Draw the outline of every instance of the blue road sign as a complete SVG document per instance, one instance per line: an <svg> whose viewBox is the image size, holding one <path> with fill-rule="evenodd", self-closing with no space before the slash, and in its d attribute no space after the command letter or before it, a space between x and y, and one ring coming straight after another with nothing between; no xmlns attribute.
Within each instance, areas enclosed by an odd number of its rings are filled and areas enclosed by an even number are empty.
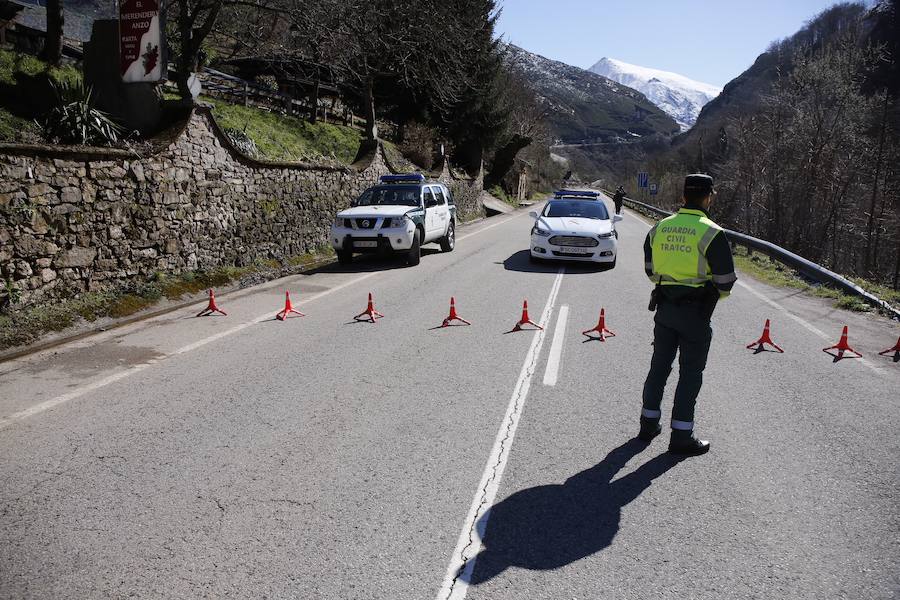
<svg viewBox="0 0 900 600"><path fill-rule="evenodd" d="M650 195L656 195L658 191L658 184L654 183L650 184L649 185L649 191Z"/></svg>
<svg viewBox="0 0 900 600"><path fill-rule="evenodd" d="M638 177L638 185L640 188L644 188L648 187L649 179L649 174L646 172L639 172Z"/></svg>

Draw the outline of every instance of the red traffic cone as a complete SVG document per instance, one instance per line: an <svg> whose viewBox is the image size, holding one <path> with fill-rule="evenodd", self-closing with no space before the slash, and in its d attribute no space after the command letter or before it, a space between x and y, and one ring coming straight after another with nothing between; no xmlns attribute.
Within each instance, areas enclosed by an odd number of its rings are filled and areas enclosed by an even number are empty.
<svg viewBox="0 0 900 600"><path fill-rule="evenodd" d="M208 306L199 313L198 312L197 317L206 316L212 315L217 312L223 314L221 315L227 316L227 313L219 308L216 303L213 289L209 289L208 293L209 295L209 299Z"/></svg>
<svg viewBox="0 0 900 600"><path fill-rule="evenodd" d="M525 325L531 325L535 327L540 330L543 330L543 327L532 321L529 316L528 309L527 298L523 303L522 315L520 320L511 331L506 333L517 332L523 330L522 327Z"/></svg>
<svg viewBox="0 0 900 600"><path fill-rule="evenodd" d="M836 361L845 358L844 353L848 351L857 355L849 358L861 358L862 354L850 347L848 343L848 326L844 325L840 340L836 345L823 349L824 352L832 356L834 356ZM830 352L830 350L838 350L837 354Z"/></svg>
<svg viewBox="0 0 900 600"><path fill-rule="evenodd" d="M761 352L765 350L765 344L772 346L778 353L784 353L783 349L773 342L770 335L770 320L766 319L763 332L760 338L756 341L747 345L747 349L756 349L757 352Z"/></svg>
<svg viewBox="0 0 900 600"><path fill-rule="evenodd" d="M892 348L889 348L879 353L879 355L885 355L894 354L895 358L900 358L900 337L897 342Z"/></svg>
<svg viewBox="0 0 900 600"><path fill-rule="evenodd" d="M605 309L601 308L598 325L591 329L581 332L586 336L592 339L595 339L605 343L605 337L614 337L617 335L606 328L605 313ZM590 336L591 333L595 333L599 334L599 337Z"/></svg>
<svg viewBox="0 0 900 600"><path fill-rule="evenodd" d="M374 309L373 296L371 292L368 295L368 303L365 311L354 317L354 320L359 321L367 321L375 324L377 318L381 318L385 316Z"/></svg>
<svg viewBox="0 0 900 600"><path fill-rule="evenodd" d="M276 319L284 321L292 314L302 317L306 315L294 309L291 302L290 296L287 290L284 295L286 296L284 309L276 315Z"/></svg>
<svg viewBox="0 0 900 600"><path fill-rule="evenodd" d="M450 311L449 315L443 322L441 328L450 326L453 321L458 321L465 325L471 325L470 322L458 316L455 305L455 298L451 296L450 303Z"/></svg>

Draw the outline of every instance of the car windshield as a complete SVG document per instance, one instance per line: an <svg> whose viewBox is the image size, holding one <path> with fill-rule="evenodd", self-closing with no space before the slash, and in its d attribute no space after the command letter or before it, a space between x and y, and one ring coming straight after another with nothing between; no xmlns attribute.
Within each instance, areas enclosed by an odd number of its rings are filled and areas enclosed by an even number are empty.
<svg viewBox="0 0 900 600"><path fill-rule="evenodd" d="M555 200L548 203L543 213L544 217L576 217L605 220L609 218L605 205L601 202L595 201L567 200Z"/></svg>
<svg viewBox="0 0 900 600"><path fill-rule="evenodd" d="M355 202L353 206L399 205L412 206L419 206L420 202L420 187L413 185L390 185L388 186L376 186L365 191Z"/></svg>

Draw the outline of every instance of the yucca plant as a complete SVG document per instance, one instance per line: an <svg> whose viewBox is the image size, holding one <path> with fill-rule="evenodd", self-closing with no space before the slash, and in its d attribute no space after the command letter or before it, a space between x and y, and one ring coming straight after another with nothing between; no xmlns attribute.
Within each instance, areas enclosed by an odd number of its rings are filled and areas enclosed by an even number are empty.
<svg viewBox="0 0 900 600"><path fill-rule="evenodd" d="M66 81L53 85L56 98L56 105L49 112L41 124L45 141L56 144L95 145L111 145L117 142L122 131L121 127L111 120L108 115L92 106L92 88L84 86L83 82L79 80L72 82Z"/></svg>

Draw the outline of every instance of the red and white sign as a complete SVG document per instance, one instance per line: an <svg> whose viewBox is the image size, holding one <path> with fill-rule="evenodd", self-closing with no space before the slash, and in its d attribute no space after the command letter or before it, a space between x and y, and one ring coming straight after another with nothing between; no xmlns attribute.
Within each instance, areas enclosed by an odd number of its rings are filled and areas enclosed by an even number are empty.
<svg viewBox="0 0 900 600"><path fill-rule="evenodd" d="M120 66L123 82L159 82L163 77L163 64L159 0L119 0Z"/></svg>

